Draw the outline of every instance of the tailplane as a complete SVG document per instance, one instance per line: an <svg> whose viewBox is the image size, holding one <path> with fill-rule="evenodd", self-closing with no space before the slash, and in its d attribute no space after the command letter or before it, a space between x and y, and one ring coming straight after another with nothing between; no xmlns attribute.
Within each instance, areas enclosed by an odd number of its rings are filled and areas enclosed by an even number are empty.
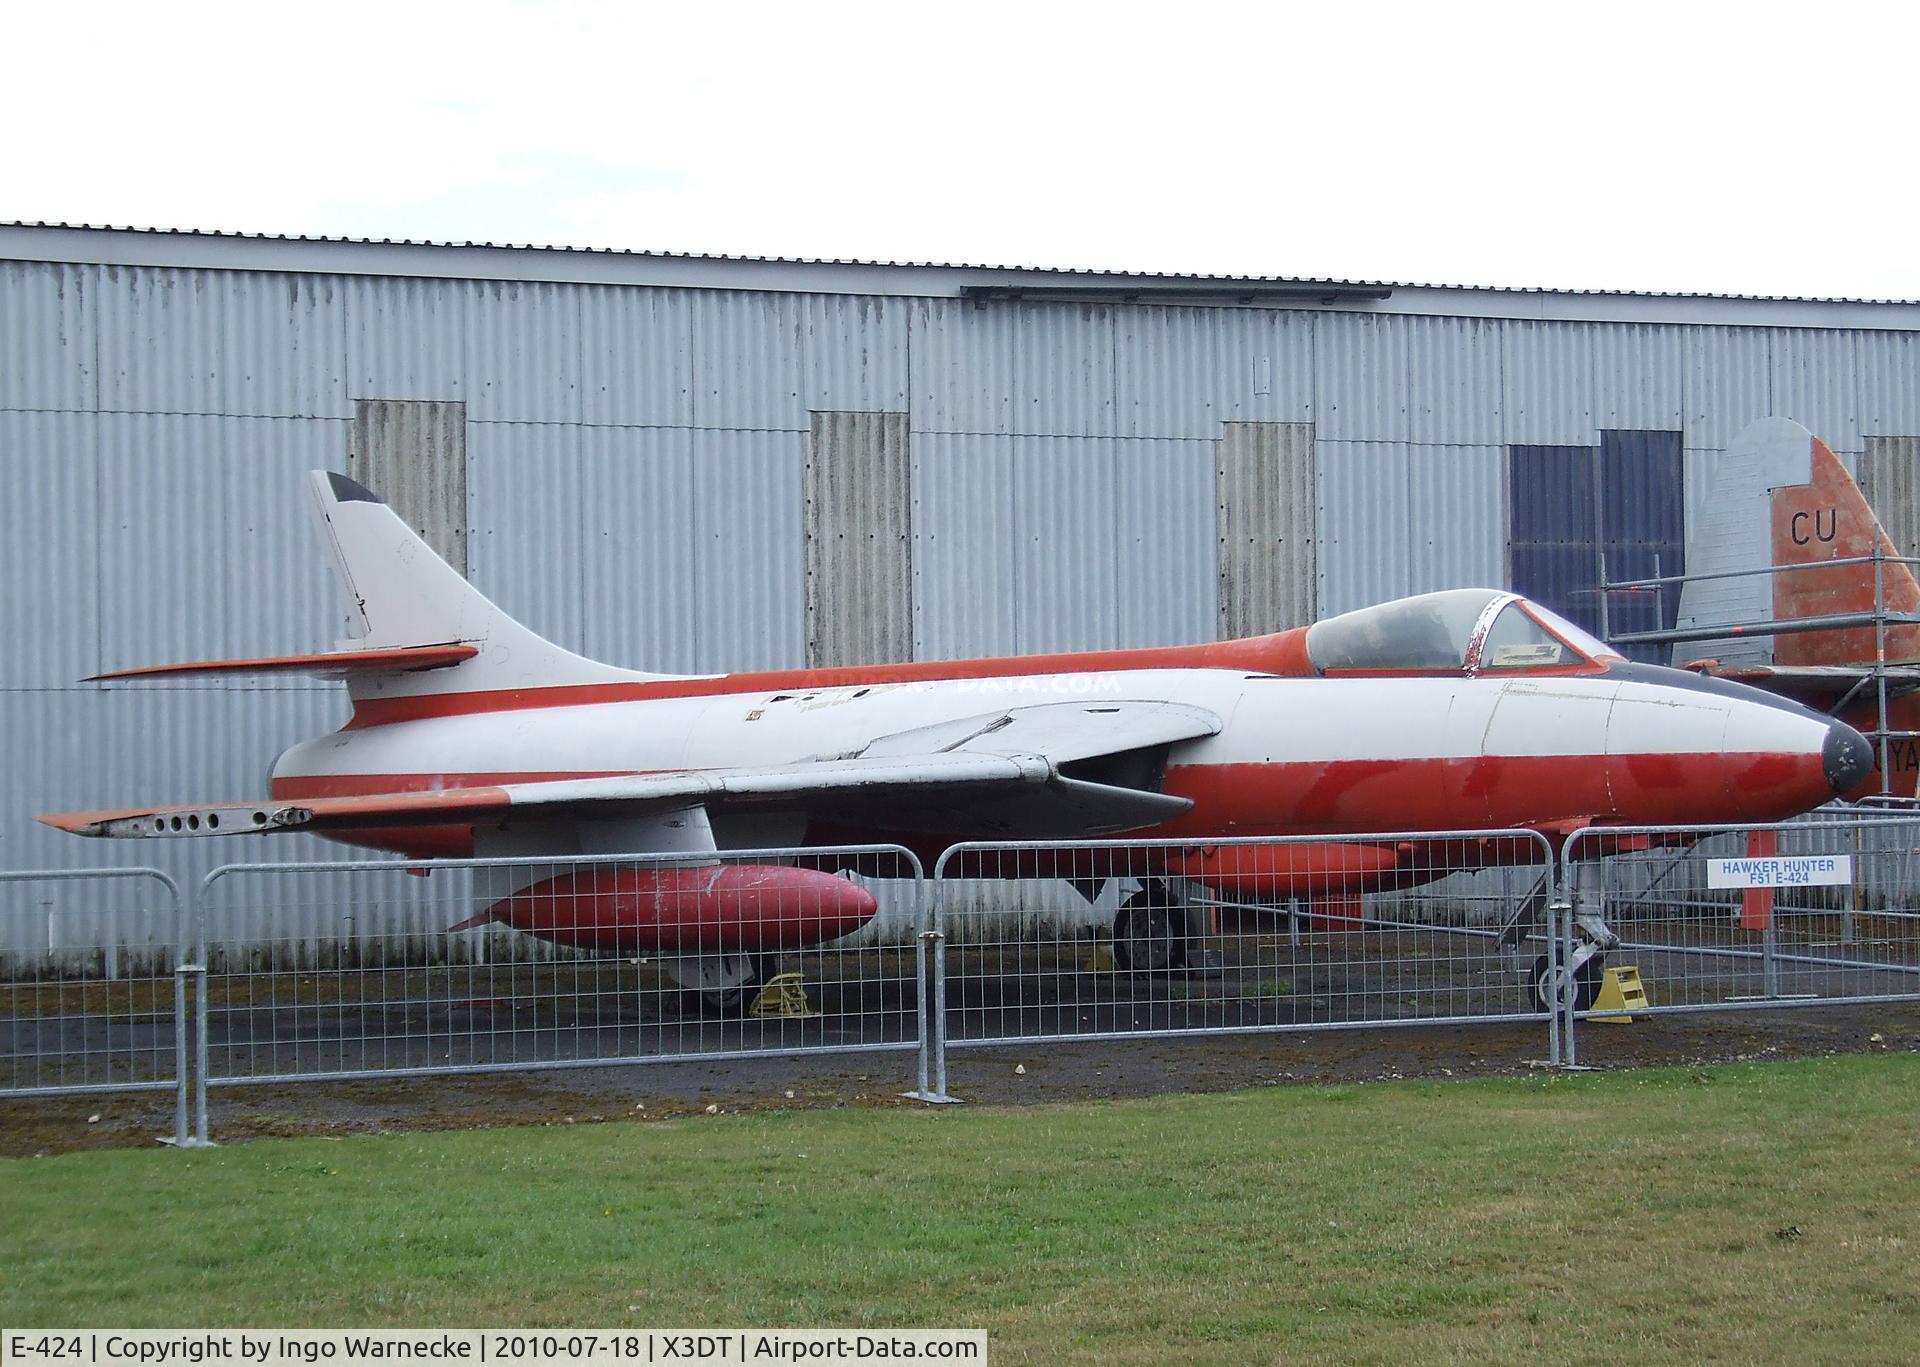
<svg viewBox="0 0 1920 1367"><path fill-rule="evenodd" d="M332 650L305 655L151 666L103 673L96 680L166 676L301 673L345 680L352 699L632 681L669 677L616 668L582 657L543 638L509 616L442 559L378 495L338 472L312 471L309 486L317 521L347 603L347 637Z"/></svg>
<svg viewBox="0 0 1920 1367"><path fill-rule="evenodd" d="M337 647L342 652L377 651L448 645L474 647L475 655L424 678L417 671L404 675L364 673L347 677L352 697L615 682L656 677L597 663L550 642L510 617L435 553L379 496L344 475L316 470L309 475L313 505L347 601L348 638Z"/></svg>

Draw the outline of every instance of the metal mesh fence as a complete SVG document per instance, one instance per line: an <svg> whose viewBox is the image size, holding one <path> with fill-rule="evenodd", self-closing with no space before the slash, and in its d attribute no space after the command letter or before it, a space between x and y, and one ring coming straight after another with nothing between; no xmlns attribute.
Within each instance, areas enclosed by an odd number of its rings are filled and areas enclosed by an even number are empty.
<svg viewBox="0 0 1920 1367"><path fill-rule="evenodd" d="M16 1094L174 1089L185 1076L186 1005L176 970L185 928L178 889L164 873L143 869L0 871L0 1058L0 1092Z"/></svg>
<svg viewBox="0 0 1920 1367"><path fill-rule="evenodd" d="M245 939L205 945L208 971L198 1016L203 1079L210 1084L561 1067L682 1057L917 1047L920 1037L917 965L926 900L918 861L898 846L728 852L719 856L617 855L565 859L436 861L429 872L397 862L230 866L208 876L201 897L203 922L252 928ZM874 942L870 926L880 919L909 929L889 942ZM318 942L311 928L328 917L337 928ZM423 917L442 933L418 934Z"/></svg>
<svg viewBox="0 0 1920 1367"><path fill-rule="evenodd" d="M1571 1063L1576 1019L1920 998L1920 811L1832 809L1778 827L1591 829L1569 838L1558 862L1544 837L1514 830L1219 841L974 842L947 851L929 882L912 854L897 845L552 859L237 865L209 875L189 917L171 880L151 869L0 872L0 1093L176 1089L184 1137L188 1082L208 1085L918 1048L922 1099L944 1099L946 1048L1057 1040L1529 1019L1545 1024L1548 1057Z"/></svg>
<svg viewBox="0 0 1920 1367"><path fill-rule="evenodd" d="M1546 1016L1533 988L1546 969L1552 858L1547 842L1532 833L1507 831L1265 840L1195 844L1151 841L971 844L950 849L937 866L936 1020L943 1026L942 1048L1014 1041L1211 1032L1302 1030L1387 1023L1448 1022Z"/></svg>
<svg viewBox="0 0 1920 1367"><path fill-rule="evenodd" d="M1568 841L1566 867L1577 928L1567 950L1579 984L1575 998L1580 1011L1593 1015L1629 1015L1920 998L1920 821L1872 812L1836 809L1778 826L1588 830ZM1607 968L1629 969L1639 993L1621 1001L1617 979L1608 992Z"/></svg>

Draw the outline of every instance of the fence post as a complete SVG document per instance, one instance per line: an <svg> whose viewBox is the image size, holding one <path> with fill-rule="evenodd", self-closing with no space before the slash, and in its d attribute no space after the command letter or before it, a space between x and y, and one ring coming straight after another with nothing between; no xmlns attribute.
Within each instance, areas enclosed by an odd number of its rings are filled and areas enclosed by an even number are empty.
<svg viewBox="0 0 1920 1367"><path fill-rule="evenodd" d="M208 1082L209 1060L208 1038L209 1020L208 997L208 977L205 963L196 965L195 1018L195 1056L194 1079L195 1145L201 1147L213 1147L209 1134L208 1109Z"/></svg>
<svg viewBox="0 0 1920 1367"><path fill-rule="evenodd" d="M1577 835L1563 843L1559 850L1548 849L1550 887L1545 928L1546 932L1547 984L1556 984L1559 976L1560 909L1564 896L1568 851ZM1550 991L1547 1002L1549 1040L1548 1067L1558 1068L1562 1063L1561 1024L1557 994ZM1518 962L1526 964L1523 948Z"/></svg>
<svg viewBox="0 0 1920 1367"><path fill-rule="evenodd" d="M175 1147L188 1147L193 1144L189 1126L189 1095L191 1087L188 1000L190 969L190 924L183 899L176 885L173 889L174 913L174 1013L175 1041L175 1122L172 1142Z"/></svg>
<svg viewBox="0 0 1920 1367"><path fill-rule="evenodd" d="M912 1099L930 1100L930 1073L931 1041L929 1033L929 995L930 989L928 953L928 945L933 932L929 930L921 930L915 936L915 969L918 1048L916 1052L916 1089L906 1095Z"/></svg>
<svg viewBox="0 0 1920 1367"><path fill-rule="evenodd" d="M944 860L937 861L932 879L921 878L924 913L915 943L916 996L919 1042L917 1053L917 1089L904 1096L930 1104L953 1103L959 1099L947 1096L943 1029L944 1011L941 948L943 943L941 900Z"/></svg>
<svg viewBox="0 0 1920 1367"><path fill-rule="evenodd" d="M1554 893L1548 914L1548 961L1550 1053L1548 1066L1570 1068L1577 1066L1573 1008L1576 1000L1571 971L1574 942L1577 851L1582 832L1575 832L1562 842L1556 862Z"/></svg>
<svg viewBox="0 0 1920 1367"><path fill-rule="evenodd" d="M1572 967L1574 953L1577 948L1575 933L1576 919L1575 890L1570 872L1568 889L1559 909L1562 915L1559 939L1555 986L1555 1012L1564 1011L1563 1036L1563 1066L1569 1069L1578 1068L1575 1012L1577 1005L1578 990Z"/></svg>
<svg viewBox="0 0 1920 1367"><path fill-rule="evenodd" d="M176 963L174 978L174 1020L176 1043L175 1117L173 1143L177 1147L192 1147L192 1136L189 1129L189 1095L191 1088L189 1068L189 1023L187 1005L189 974L187 965L183 959Z"/></svg>
<svg viewBox="0 0 1920 1367"><path fill-rule="evenodd" d="M947 1088L947 1007L945 922L946 918L946 853L936 863L931 888L931 925L929 934L932 954L930 1014L930 1042L934 1071L931 1101L942 1104L957 1102L958 1098L950 1097Z"/></svg>
<svg viewBox="0 0 1920 1367"><path fill-rule="evenodd" d="M181 1132L177 1142L180 1147L214 1147L208 1133L207 1100L208 1051L207 1046L208 1011L207 1007L208 987L205 939L203 882L191 895L183 898L183 921L188 930L186 954L178 969L179 992L184 993L191 983L193 1006L193 1042L191 1071L193 1102L193 1126L191 1135L187 1134L185 1109L188 1071L183 1070L179 1120Z"/></svg>
<svg viewBox="0 0 1920 1367"><path fill-rule="evenodd" d="M942 919L937 921L933 933L933 985L932 996L933 1056L935 1070L933 1100L944 1102L957 1101L947 1093L947 1056L946 1033L947 1005L946 978L946 940Z"/></svg>

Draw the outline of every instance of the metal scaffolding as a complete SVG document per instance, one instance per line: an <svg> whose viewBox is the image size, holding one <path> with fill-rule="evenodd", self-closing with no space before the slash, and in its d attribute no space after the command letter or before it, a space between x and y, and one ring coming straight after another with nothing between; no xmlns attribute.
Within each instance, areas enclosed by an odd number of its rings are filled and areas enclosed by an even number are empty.
<svg viewBox="0 0 1920 1367"><path fill-rule="evenodd" d="M1920 624L1920 613L1889 611L1886 604L1885 565L1920 566L1920 559L1887 555L1876 545L1872 554L1807 563L1689 575L1660 576L1657 555L1653 577L1619 581L1608 580L1605 553L1600 554L1599 612L1601 637L1614 645L1664 645L1738 637L1762 637L1873 626L1875 633L1874 660L1863 663L1864 676L1828 710L1837 717L1870 686L1876 702L1874 727L1865 731L1877 753L1882 797L1895 797L1890 788L1890 750L1892 741L1920 739L1920 731L1893 729L1889 713L1889 684L1897 672L1887 657L1888 628L1895 625ZM1791 619L1667 628L1610 635L1610 596L1617 592L1661 592L1674 585L1831 569L1858 565L1872 565L1875 604L1870 611L1825 614ZM1911 670L1900 670L1906 677L1919 677Z"/></svg>

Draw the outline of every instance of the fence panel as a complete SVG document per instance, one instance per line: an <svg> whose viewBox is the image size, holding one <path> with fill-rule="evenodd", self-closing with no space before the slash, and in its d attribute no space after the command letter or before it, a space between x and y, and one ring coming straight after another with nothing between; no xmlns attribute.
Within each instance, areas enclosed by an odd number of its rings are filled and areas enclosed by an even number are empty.
<svg viewBox="0 0 1920 1367"><path fill-rule="evenodd" d="M1538 834L1507 830L1268 839L1198 843L1147 840L971 843L949 849L936 866L935 1064L947 1049L1015 1042L1549 1018L1533 984L1551 975L1547 915L1554 883L1552 849Z"/></svg>
<svg viewBox="0 0 1920 1367"><path fill-rule="evenodd" d="M1575 1018L1920 999L1920 818L1883 811L1835 808L1769 827L1592 828L1576 833L1566 844L1565 867L1574 924L1563 948L1579 986L1570 996ZM1633 968L1646 999L1626 1006L1598 996L1608 967Z"/></svg>
<svg viewBox="0 0 1920 1367"><path fill-rule="evenodd" d="M188 930L177 885L158 869L0 870L0 1093L17 1096L86 1092L176 1090L184 1122L185 1054L189 1037L179 949Z"/></svg>
<svg viewBox="0 0 1920 1367"><path fill-rule="evenodd" d="M426 867L395 861L228 866L207 876L198 923L248 928L244 939L202 944L208 969L195 1031L207 1085L588 1066L681 1058L919 1048L919 973L928 900L920 866L911 853L895 845L686 854L625 854L559 859L447 860ZM899 932L876 941L875 920ZM424 916L441 933L419 934Z"/></svg>

